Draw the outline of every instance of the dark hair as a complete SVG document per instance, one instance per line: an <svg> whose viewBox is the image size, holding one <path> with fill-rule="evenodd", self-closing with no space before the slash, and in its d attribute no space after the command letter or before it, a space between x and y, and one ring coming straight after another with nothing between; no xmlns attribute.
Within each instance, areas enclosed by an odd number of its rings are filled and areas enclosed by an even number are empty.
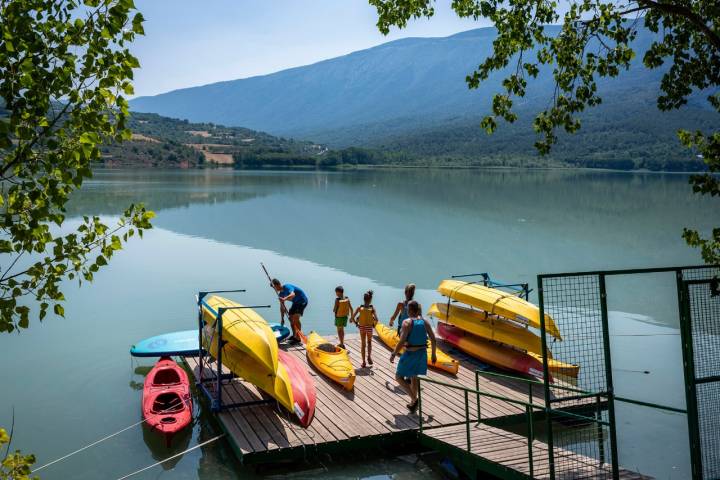
<svg viewBox="0 0 720 480"><path fill-rule="evenodd" d="M371 302L371 301L373 297L373 292L372 290L368 290L364 295L363 300L364 298L364 302L368 303Z"/></svg>
<svg viewBox="0 0 720 480"><path fill-rule="evenodd" d="M421 316L422 312L421 306L417 301L413 300L412 300L408 302L408 314L411 316L416 317Z"/></svg>
<svg viewBox="0 0 720 480"><path fill-rule="evenodd" d="M416 286L414 283L410 283L405 286L405 292L406 302L408 302L412 300L414 296Z"/></svg>
<svg viewBox="0 0 720 480"><path fill-rule="evenodd" d="M271 282L273 285L278 286L282 286L282 284L277 278L273 278Z"/></svg>
<svg viewBox="0 0 720 480"><path fill-rule="evenodd" d="M336 293L337 292L345 293L344 292L344 288L340 285L335 288Z"/></svg>

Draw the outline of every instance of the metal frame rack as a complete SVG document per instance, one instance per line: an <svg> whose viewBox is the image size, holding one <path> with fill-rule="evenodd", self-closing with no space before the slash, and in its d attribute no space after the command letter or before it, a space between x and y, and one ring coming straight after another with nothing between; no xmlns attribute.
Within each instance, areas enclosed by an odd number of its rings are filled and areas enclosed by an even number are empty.
<svg viewBox="0 0 720 480"><path fill-rule="evenodd" d="M220 412L229 409L262 404L272 403L272 400L264 400L229 403L224 403L222 393L224 381L230 381L236 376L232 373L223 373L223 350L227 341L223 339L223 316L226 311L240 309L270 308L270 305L223 307L217 309L212 335L209 340L207 349L203 348L205 335L206 322L203 318L203 305L211 312L215 310L207 304L204 299L208 294L219 293L244 293L244 289L231 290L202 291L197 293L198 319L198 338L200 347L199 356L198 380L196 384L200 390L210 402L212 412ZM215 335L217 336L217 356L214 368L210 364L210 345ZM205 368L214 373L210 378L204 378ZM208 388L208 384L212 384L216 387L212 389Z"/></svg>
<svg viewBox="0 0 720 480"><path fill-rule="evenodd" d="M482 283L484 287L499 288L507 288L512 290L526 300L528 300L531 290L528 283L506 283L493 280L487 272L480 273L457 275L452 275L451 278L455 279L480 276L482 280L475 281L469 283Z"/></svg>

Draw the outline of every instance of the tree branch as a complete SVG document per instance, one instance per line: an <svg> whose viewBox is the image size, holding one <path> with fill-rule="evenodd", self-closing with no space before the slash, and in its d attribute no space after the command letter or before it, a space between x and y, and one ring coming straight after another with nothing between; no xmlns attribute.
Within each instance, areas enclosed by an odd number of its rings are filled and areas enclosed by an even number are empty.
<svg viewBox="0 0 720 480"><path fill-rule="evenodd" d="M704 20L697 14L687 7L670 3L663 3L652 0L636 0L638 4L645 5L649 8L657 10L671 15L683 17L702 31L716 50L720 51L720 35L710 28Z"/></svg>

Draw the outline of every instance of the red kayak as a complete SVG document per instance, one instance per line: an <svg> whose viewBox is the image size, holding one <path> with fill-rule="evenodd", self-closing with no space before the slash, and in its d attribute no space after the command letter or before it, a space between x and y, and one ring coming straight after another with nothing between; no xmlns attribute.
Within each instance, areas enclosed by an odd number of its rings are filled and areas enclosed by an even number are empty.
<svg viewBox="0 0 720 480"><path fill-rule="evenodd" d="M188 377L185 371L168 357L162 357L148 374L144 383L142 408L144 417L148 425L153 429L165 435L169 444L173 435L191 423L193 410Z"/></svg>
<svg viewBox="0 0 720 480"><path fill-rule="evenodd" d="M314 381L310 375L305 364L296 357L289 353L279 348L278 353L278 360L285 368L291 383L293 398L293 410L298 419L301 426L308 427L314 418L316 403L316 394Z"/></svg>
<svg viewBox="0 0 720 480"><path fill-rule="evenodd" d="M543 367L542 362L526 353L483 338L469 333L449 324L438 322L437 327L438 336L450 344L472 356L484 362L499 368L509 370L542 379L543 375ZM554 382L551 376L550 381Z"/></svg>

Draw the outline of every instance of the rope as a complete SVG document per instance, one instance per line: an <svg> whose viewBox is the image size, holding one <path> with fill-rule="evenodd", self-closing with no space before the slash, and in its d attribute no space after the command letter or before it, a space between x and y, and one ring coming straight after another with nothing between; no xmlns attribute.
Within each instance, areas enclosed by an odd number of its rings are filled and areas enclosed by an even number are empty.
<svg viewBox="0 0 720 480"><path fill-rule="evenodd" d="M211 443L225 436L225 434L221 434L201 443L185 450L177 454L171 456L163 460L147 466L140 469L117 479L118 480L123 480L136 475L143 472L167 462L181 456L191 451L195 450Z"/></svg>
<svg viewBox="0 0 720 480"><path fill-rule="evenodd" d="M63 456L43 465L31 471L31 473L35 473L52 465L68 458L92 447L100 443L116 436L136 426L148 421L148 418L142 420L93 442ZM178 404L175 404L156 414L151 414L155 416L163 415L167 412L178 406Z"/></svg>
<svg viewBox="0 0 720 480"><path fill-rule="evenodd" d="M117 432L111 434L85 446L78 449L70 453L52 461L37 468L31 471L33 474L47 467L66 459L70 457L102 442L118 435L132 428L145 422L146 420L144 419L123 429Z"/></svg>

